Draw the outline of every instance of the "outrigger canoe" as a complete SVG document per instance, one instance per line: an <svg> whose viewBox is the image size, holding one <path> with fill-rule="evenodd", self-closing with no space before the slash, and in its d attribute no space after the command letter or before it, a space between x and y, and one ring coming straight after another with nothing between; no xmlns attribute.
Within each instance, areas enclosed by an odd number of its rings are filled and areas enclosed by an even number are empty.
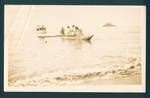
<svg viewBox="0 0 150 98"><path fill-rule="evenodd" d="M42 38L56 37L60 37L64 39L73 40L91 40L91 38L95 35L84 35L80 36L72 35L58 35L50 36L44 35L46 36L43 35L41 35L37 37Z"/></svg>

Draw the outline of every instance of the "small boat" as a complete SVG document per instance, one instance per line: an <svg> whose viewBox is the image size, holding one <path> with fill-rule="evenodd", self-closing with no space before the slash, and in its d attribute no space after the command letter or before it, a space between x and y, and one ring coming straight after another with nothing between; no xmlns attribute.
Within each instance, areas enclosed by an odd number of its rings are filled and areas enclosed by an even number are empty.
<svg viewBox="0 0 150 98"><path fill-rule="evenodd" d="M45 38L56 37L60 37L64 39L71 40L91 40L91 38L95 35L85 35L81 36L73 35L60 35L48 36L44 35L46 36L41 35L37 37L41 38Z"/></svg>
<svg viewBox="0 0 150 98"><path fill-rule="evenodd" d="M61 37L62 39L75 40L91 40L91 38L95 35L85 35L81 32L83 31L77 27L73 26L76 30L76 31L71 30L67 33L65 32L63 26L60 33L62 34L58 35L50 35L52 36L48 35L47 36L46 27L44 25L40 26L38 24L36 31L39 33L37 34L41 34L37 36L40 38L44 38L57 37Z"/></svg>
<svg viewBox="0 0 150 98"><path fill-rule="evenodd" d="M38 25L37 26L36 30L38 34L46 34L46 28L43 24L42 26Z"/></svg>

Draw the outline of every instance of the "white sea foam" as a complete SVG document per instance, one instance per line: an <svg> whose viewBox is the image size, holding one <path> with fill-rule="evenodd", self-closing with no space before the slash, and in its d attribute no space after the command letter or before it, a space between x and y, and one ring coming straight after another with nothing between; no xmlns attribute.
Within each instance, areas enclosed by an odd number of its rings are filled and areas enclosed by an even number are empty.
<svg viewBox="0 0 150 98"><path fill-rule="evenodd" d="M58 85L68 85L81 84L87 81L93 81L107 79L113 79L127 77L137 74L141 74L141 63L139 58L130 58L132 57L128 58L124 64L122 63L120 63L124 65L120 65L118 62L115 64L113 64L109 66L102 67L99 65L92 66L88 66L84 68L80 67L65 69L66 68L53 71L43 71L35 73L29 72L25 77L24 73L17 74L11 77L12 79L9 80L9 86L13 86L17 87L24 86L41 86ZM116 56L115 60L117 58ZM109 56L108 58L110 58ZM118 59L120 59L119 57ZM123 59L125 59L124 57ZM112 61L112 58L111 59Z"/></svg>

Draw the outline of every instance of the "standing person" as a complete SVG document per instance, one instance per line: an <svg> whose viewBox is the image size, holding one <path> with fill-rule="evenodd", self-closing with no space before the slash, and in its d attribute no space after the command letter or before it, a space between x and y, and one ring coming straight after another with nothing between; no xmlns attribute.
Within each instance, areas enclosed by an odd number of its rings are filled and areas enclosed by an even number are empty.
<svg viewBox="0 0 150 98"><path fill-rule="evenodd" d="M70 35L74 35L74 31L73 28L75 27L71 26L72 27L68 26L67 25L68 31L68 33L66 34Z"/></svg>
<svg viewBox="0 0 150 98"><path fill-rule="evenodd" d="M68 36L69 34L70 36L71 30L70 26L67 26L68 31L67 32Z"/></svg>
<svg viewBox="0 0 150 98"><path fill-rule="evenodd" d="M75 30L76 34L78 37L83 36L82 30L78 27L76 25Z"/></svg>
<svg viewBox="0 0 150 98"><path fill-rule="evenodd" d="M41 26L37 25L37 29L35 30L39 31L40 29L40 27Z"/></svg>
<svg viewBox="0 0 150 98"><path fill-rule="evenodd" d="M42 31L44 32L42 33L46 33L46 29L45 25L42 25L41 30Z"/></svg>
<svg viewBox="0 0 150 98"><path fill-rule="evenodd" d="M75 35L78 35L78 31L79 29L76 25L75 27Z"/></svg>
<svg viewBox="0 0 150 98"><path fill-rule="evenodd" d="M63 26L60 31L61 34L64 35L65 35L65 30Z"/></svg>
<svg viewBox="0 0 150 98"><path fill-rule="evenodd" d="M76 25L72 25L72 29L73 35L76 35L75 26Z"/></svg>

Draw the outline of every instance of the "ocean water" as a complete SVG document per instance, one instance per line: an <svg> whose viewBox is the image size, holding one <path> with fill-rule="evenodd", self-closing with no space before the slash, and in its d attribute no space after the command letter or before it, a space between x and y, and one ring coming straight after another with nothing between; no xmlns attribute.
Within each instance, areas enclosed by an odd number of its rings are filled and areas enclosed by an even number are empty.
<svg viewBox="0 0 150 98"><path fill-rule="evenodd" d="M14 52L13 51L9 52L8 57L8 82L10 87L34 86L65 85L74 85L83 84L89 81L94 81L106 79L113 79L127 77L137 74L141 74L141 53L142 55L141 48L142 50L141 41L141 37L140 32L131 32L121 33L121 32L114 34L114 32L108 32L108 31L101 34L95 34L91 41L77 40L67 40L57 37L41 39L36 36L32 41L32 37L24 37L23 41L21 42L18 50Z"/></svg>

